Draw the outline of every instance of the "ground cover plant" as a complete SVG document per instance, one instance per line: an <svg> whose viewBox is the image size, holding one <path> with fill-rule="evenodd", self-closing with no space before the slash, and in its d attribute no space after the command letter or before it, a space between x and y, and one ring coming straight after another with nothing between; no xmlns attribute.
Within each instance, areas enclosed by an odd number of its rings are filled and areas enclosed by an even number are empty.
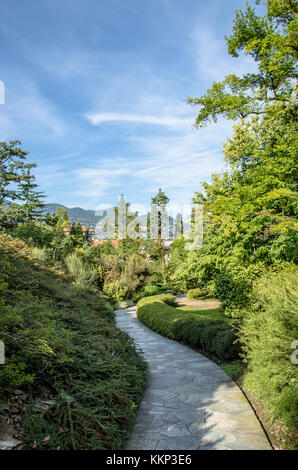
<svg viewBox="0 0 298 470"><path fill-rule="evenodd" d="M31 249L19 240L0 235L0 338L5 344L6 364L0 368L0 402L9 401L11 388L21 388L28 396L23 414L23 433L21 437L26 448L65 449L122 449L134 420L138 404L142 396L145 383L145 365L128 336L115 327L113 308L94 289L77 287L77 280L69 275L59 264L40 262ZM42 399L53 399L53 404L43 412L36 412L36 402Z"/></svg>

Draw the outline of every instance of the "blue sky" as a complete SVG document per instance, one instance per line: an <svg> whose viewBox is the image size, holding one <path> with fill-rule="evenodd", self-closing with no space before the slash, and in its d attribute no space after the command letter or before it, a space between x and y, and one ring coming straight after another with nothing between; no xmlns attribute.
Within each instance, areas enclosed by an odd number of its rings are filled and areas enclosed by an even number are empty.
<svg viewBox="0 0 298 470"><path fill-rule="evenodd" d="M6 103L0 105L0 141L20 139L24 149L30 152L29 160L39 164L35 172L40 189L46 193L48 202L58 202L70 207L77 206L94 209L100 204L114 204L122 192L133 204L147 204L161 186L173 202L180 204L188 202L201 181L209 178L211 173L224 168L220 144L231 134L232 123L224 120L204 129L196 130L193 125L197 110L184 102L187 97L199 96L216 80L222 79L225 74L249 72L254 66L245 56L235 59L227 54L224 35L230 34L235 8L242 9L246 3L240 0L53 0L1 0L0 37L1 50L0 79L5 83Z"/></svg>

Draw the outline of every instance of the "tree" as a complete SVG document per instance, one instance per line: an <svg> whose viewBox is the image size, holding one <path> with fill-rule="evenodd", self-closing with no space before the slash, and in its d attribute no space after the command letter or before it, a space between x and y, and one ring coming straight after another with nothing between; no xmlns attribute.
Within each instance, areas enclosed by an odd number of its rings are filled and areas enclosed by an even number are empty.
<svg viewBox="0 0 298 470"><path fill-rule="evenodd" d="M76 223L78 224L73 223L70 230L68 237L70 244L73 248L77 247L81 247L85 245L86 241L84 236L80 222Z"/></svg>
<svg viewBox="0 0 298 470"><path fill-rule="evenodd" d="M29 171L37 165L35 164L25 164L27 153L20 148L21 142L17 140L8 142L8 144L4 142L0 143L0 227L5 230L10 231L14 229L19 223L31 221L40 214L39 210L43 205L40 198L44 197L42 193L34 191L37 186L34 182L34 177ZM20 200L21 204L12 202Z"/></svg>
<svg viewBox="0 0 298 470"><path fill-rule="evenodd" d="M216 122L217 117L221 115L233 120L239 118L244 119L253 115L260 116L270 113L282 115L286 115L291 119L296 115L297 103L293 102L293 94L297 95L297 71L296 66L298 53L296 24L297 4L288 0L267 0L267 15L258 17L254 8L248 5L244 12L236 11L232 35L226 38L229 53L234 57L238 57L241 51L252 57L258 67L258 73L250 73L239 77L233 74L225 77L223 81L214 83L211 88L207 90L206 94L198 98L188 98L189 104L200 105L201 109L196 120L196 127L202 127L211 120Z"/></svg>
<svg viewBox="0 0 298 470"><path fill-rule="evenodd" d="M67 227L70 226L70 219L67 210L63 208L60 206L58 206L56 212L56 221L57 219L56 226L59 228Z"/></svg>
<svg viewBox="0 0 298 470"><path fill-rule="evenodd" d="M169 203L169 199L162 190L163 189L159 188L158 193L157 192L156 196L152 197L152 204L156 205L159 209L161 206L165 206Z"/></svg>
<svg viewBox="0 0 298 470"><path fill-rule="evenodd" d="M42 208L46 205L40 199L45 197L43 193L35 191L38 186L35 182L35 177L30 173L30 169L36 166L32 164L27 164L23 171L22 180L20 181L18 186L19 190L19 194L18 198L23 201L24 201L20 209L23 214L24 221L29 222L36 219L40 217L42 213Z"/></svg>
<svg viewBox="0 0 298 470"><path fill-rule="evenodd" d="M122 239L128 238L127 232L127 228L129 224L135 220L138 216L138 211L134 212L130 211L130 203L125 201L125 197L122 193L119 199L118 204L114 209L115 213L115 239L118 235ZM119 213L119 208L120 210L120 216ZM138 227L135 228L138 229Z"/></svg>
<svg viewBox="0 0 298 470"><path fill-rule="evenodd" d="M158 192L153 198L152 196L151 202L152 206L155 206L157 210L157 214L158 234L158 238L161 238L162 230L162 216L164 211L165 213L166 206L169 202L170 200L169 199L162 190L163 189L159 188ZM152 216L152 211L151 214Z"/></svg>
<svg viewBox="0 0 298 470"><path fill-rule="evenodd" d="M3 207L4 201L7 197L10 200L19 199L19 194L17 186L23 179L25 166L25 160L28 153L24 151L20 148L21 142L17 140L13 141L10 141L9 144L0 141L0 207Z"/></svg>

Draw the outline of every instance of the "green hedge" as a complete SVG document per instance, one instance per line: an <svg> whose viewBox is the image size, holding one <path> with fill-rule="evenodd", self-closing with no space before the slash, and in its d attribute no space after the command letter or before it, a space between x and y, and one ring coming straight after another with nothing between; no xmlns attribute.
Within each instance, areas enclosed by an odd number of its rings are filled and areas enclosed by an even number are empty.
<svg viewBox="0 0 298 470"><path fill-rule="evenodd" d="M169 338L183 343L217 357L221 361L227 361L237 358L239 354L239 347L238 343L235 344L237 337L234 329L230 326L225 318L218 319L218 310L213 318L210 314L210 310L208 316L203 314L185 311L177 309L167 303L168 302L173 303L173 296L164 295L148 297L140 300L137 305L137 315L140 321L153 330L160 334Z"/></svg>
<svg viewBox="0 0 298 470"><path fill-rule="evenodd" d="M297 271L295 272L286 272L263 279L256 285L253 292L254 302L251 308L245 313L241 329L241 340L245 352L248 365L248 371L245 376L244 384L256 398L261 400L268 415L272 421L279 420L283 421L285 425L292 429L298 429L298 415L297 411L298 403L298 366L290 361L294 350L291 346L294 341L298 339L298 318ZM289 432L286 437L288 440Z"/></svg>
<svg viewBox="0 0 298 470"><path fill-rule="evenodd" d="M193 299L198 299L200 298L208 295L208 291L198 288L194 288L196 289L191 289L187 291L187 297Z"/></svg>

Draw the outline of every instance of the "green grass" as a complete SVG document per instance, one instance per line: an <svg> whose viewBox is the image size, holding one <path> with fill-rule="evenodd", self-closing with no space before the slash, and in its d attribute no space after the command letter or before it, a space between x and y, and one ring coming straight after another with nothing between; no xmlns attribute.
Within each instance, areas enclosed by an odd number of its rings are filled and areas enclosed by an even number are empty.
<svg viewBox="0 0 298 470"><path fill-rule="evenodd" d="M192 311L181 308L176 308L164 302L162 296L152 296L140 300L137 305L137 313L139 320L152 329L160 334L188 345L208 354L214 356L219 360L224 361L228 361L238 357L239 347L235 342L237 338L234 330L223 316L219 313L219 309L209 310L197 310Z"/></svg>
<svg viewBox="0 0 298 470"><path fill-rule="evenodd" d="M230 320L222 314L220 308L212 309L203 309L186 306L182 306L180 307L176 307L177 310L179 310L203 316L215 319L218 319L227 322Z"/></svg>
<svg viewBox="0 0 298 470"><path fill-rule="evenodd" d="M20 388L28 394L28 401L24 415L24 431L22 438L26 449L31 449L35 441L38 449L122 449L135 418L137 408L142 396L146 379L146 365L137 352L130 337L115 326L113 308L93 289L83 289L75 286L72 279L61 266L40 261L23 242L0 235L0 340L5 342L6 364L0 368L0 398L2 402L9 401L9 387ZM41 398L51 398L57 402L46 413L37 413L32 410L34 402Z"/></svg>

